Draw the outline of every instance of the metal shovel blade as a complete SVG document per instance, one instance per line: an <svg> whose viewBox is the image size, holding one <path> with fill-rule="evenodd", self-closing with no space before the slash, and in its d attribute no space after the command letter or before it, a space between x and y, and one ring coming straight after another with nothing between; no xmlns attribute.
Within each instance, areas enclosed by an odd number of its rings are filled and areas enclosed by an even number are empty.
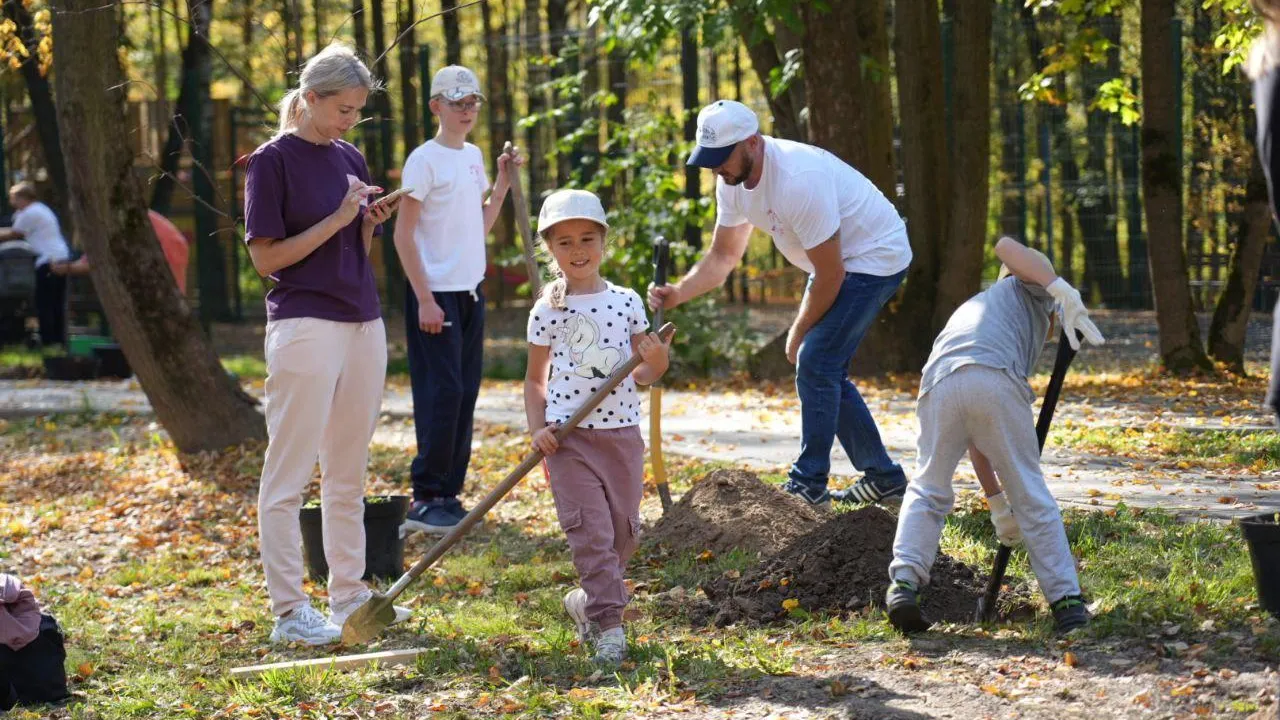
<svg viewBox="0 0 1280 720"><path fill-rule="evenodd" d="M346 620L342 628L342 643L348 645L366 644L394 622L396 615L393 604L393 599L383 594L374 592L372 598L355 610Z"/></svg>

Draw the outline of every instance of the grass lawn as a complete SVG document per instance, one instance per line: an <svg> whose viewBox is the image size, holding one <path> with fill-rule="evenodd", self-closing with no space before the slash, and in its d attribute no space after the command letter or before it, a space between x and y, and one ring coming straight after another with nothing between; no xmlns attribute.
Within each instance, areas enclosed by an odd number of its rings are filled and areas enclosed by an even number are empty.
<svg viewBox="0 0 1280 720"><path fill-rule="evenodd" d="M67 632L75 701L63 708L14 711L14 718L499 717L751 716L760 703L833 713L848 703L892 703L910 695L899 679L955 694L954 709L981 712L1086 711L1122 672L1138 673L1120 708L1243 717L1267 700L1255 694L1280 650L1280 628L1258 610L1247 553L1234 527L1179 520L1157 511L1068 512L1067 529L1098 619L1083 637L1065 642L1052 636L1046 615L997 627L948 626L920 641L900 639L879 614L818 615L800 612L780 627L704 628L689 621L699 581L750 566L748 556L662 557L642 550L633 562L634 601L629 612L630 659L616 675L601 675L590 665L559 605L561 596L576 580L545 481L538 470L492 513L486 524L401 597L415 612L413 620L388 632L376 645L344 651L428 647L415 666L355 671L274 673L246 683L226 679L233 666L324 656L331 651L268 645L270 619L256 545L256 483L262 448L243 447L214 457L180 459L147 417L79 415L0 423L0 565L27 580ZM972 499L964 499L943 533L944 550L975 565L988 567L994 548L989 520ZM472 464L475 491L494 485L528 448L523 435L487 428ZM374 447L370 492L399 492L409 458L403 448ZM672 458L673 489L678 495L712 466ZM1031 582L1025 555L1017 551L1011 571L1015 584ZM1236 449L1244 462L1275 449L1261 440L1255 449ZM405 551L411 559L427 548L420 536ZM1197 665L1219 681L1212 687L1196 677ZM652 520L660 512L651 499L644 512ZM1017 705L1042 694L1047 705Z"/></svg>

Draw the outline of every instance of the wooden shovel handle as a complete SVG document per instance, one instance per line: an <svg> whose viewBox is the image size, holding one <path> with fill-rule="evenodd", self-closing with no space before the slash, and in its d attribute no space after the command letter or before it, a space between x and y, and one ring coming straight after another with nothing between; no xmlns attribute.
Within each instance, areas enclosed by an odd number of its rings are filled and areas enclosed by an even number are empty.
<svg viewBox="0 0 1280 720"><path fill-rule="evenodd" d="M455 526L445 535L385 593L389 602L399 596L407 586L433 564L476 525L485 514L514 488L544 457L539 450L531 453L514 469ZM629 360L613 372L605 381L555 433L557 441L561 441L589 415L644 359L637 354L633 354ZM664 342L668 341L675 331L674 325L667 323L658 332Z"/></svg>

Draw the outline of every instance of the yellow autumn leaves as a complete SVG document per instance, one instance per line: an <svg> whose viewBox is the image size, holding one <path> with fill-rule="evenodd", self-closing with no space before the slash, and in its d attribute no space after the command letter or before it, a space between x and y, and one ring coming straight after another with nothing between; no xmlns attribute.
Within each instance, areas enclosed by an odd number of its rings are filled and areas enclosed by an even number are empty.
<svg viewBox="0 0 1280 720"><path fill-rule="evenodd" d="M21 36L19 28L13 20L6 18L0 21L0 60L14 70L20 69L26 60L31 57L31 50ZM51 13L47 7L43 7L31 14L33 36L38 39L35 50L35 54L41 76L46 75L51 67L53 59L52 51L53 47ZM32 0L23 0L23 6L29 12L35 4Z"/></svg>

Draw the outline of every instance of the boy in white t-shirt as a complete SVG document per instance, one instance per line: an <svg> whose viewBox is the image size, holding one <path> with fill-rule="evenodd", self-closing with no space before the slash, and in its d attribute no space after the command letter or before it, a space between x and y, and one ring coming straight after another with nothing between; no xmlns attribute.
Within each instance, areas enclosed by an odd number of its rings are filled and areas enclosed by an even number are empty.
<svg viewBox="0 0 1280 720"><path fill-rule="evenodd" d="M9 190L9 202L15 209L11 228L0 228L0 241L23 239L37 252L35 297L41 343L46 346L66 344L66 276L53 271L56 266L69 258L70 250L60 228L59 222L53 210L39 200L35 186L29 182L20 182Z"/></svg>
<svg viewBox="0 0 1280 720"><path fill-rule="evenodd" d="M408 280L404 311L418 453L410 466L414 500L405 522L406 529L444 535L467 514L458 499L469 465L474 409L480 388L485 308L482 286L486 267L486 237L496 220L509 188L508 172L517 172L522 159L499 154L497 174L491 192L481 151L466 140L476 123L484 98L474 73L463 66L448 66L438 71L432 80L430 107L440 126L436 137L410 152L402 172L402 187L412 189L402 200L395 230L395 244Z"/></svg>

